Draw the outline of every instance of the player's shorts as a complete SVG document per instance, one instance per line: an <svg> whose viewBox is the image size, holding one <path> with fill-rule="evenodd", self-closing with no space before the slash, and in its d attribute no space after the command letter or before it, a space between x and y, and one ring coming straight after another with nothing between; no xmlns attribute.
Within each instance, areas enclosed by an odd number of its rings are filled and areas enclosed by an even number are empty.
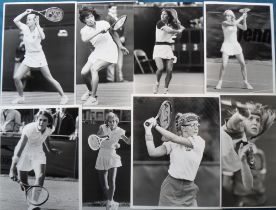
<svg viewBox="0 0 276 210"><path fill-rule="evenodd" d="M109 149L101 148L99 151L98 156L96 162L95 168L98 170L108 170L112 168L114 168L121 167L122 165L121 161L121 157L117 154L115 149Z"/></svg>
<svg viewBox="0 0 276 210"><path fill-rule="evenodd" d="M42 164L46 164L46 157L43 151L39 153L22 153L22 154L17 165L17 169L21 171L29 171L33 170L37 168Z"/></svg>
<svg viewBox="0 0 276 210"><path fill-rule="evenodd" d="M48 65L45 55L43 51L38 51L40 52L26 52L25 57L22 63L29 67L34 68L38 68L43 67Z"/></svg>
<svg viewBox="0 0 276 210"><path fill-rule="evenodd" d="M164 206L185 207L197 207L196 195L197 195L198 190L198 186L192 181L184 180L180 179L176 179L169 175L168 175L161 185L161 188L159 200L159 206Z"/></svg>
<svg viewBox="0 0 276 210"><path fill-rule="evenodd" d="M175 57L173 53L172 46L170 45L156 45L154 46L153 55L153 59L157 58L168 59L175 59Z"/></svg>

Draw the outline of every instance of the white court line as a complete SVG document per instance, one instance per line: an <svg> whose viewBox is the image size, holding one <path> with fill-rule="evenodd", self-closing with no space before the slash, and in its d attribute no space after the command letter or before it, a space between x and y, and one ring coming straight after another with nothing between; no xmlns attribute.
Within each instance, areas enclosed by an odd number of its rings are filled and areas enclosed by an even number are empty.
<svg viewBox="0 0 276 210"><path fill-rule="evenodd" d="M227 80L223 80L223 82L234 83L242 83L242 82ZM251 83L250 81L250 84L258 85L267 86L272 86L270 85L266 85L263 83ZM217 81L219 80L209 79L206 81Z"/></svg>

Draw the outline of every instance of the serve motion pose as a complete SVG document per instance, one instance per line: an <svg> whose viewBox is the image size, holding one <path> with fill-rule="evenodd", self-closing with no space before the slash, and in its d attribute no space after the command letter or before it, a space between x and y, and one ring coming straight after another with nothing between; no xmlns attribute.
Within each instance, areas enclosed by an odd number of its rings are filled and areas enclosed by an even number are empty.
<svg viewBox="0 0 276 210"><path fill-rule="evenodd" d="M99 78L98 72L112 64L116 64L118 61L118 50L120 50L125 54L129 53L127 49L123 46L120 40L118 35L111 30L109 31L110 25L107 21L101 20L99 14L93 9L89 9L85 7L79 11L79 20L86 25L80 31L82 42L90 42L95 48L88 58L88 60L81 70L81 74L83 78L88 89L81 98L82 101L86 101L83 105L97 105L98 103L97 94L96 96L98 86Z"/></svg>
<svg viewBox="0 0 276 210"><path fill-rule="evenodd" d="M26 11L19 15L13 20L17 27L22 31L24 36L23 41L25 45L25 49L26 51L24 59L15 73L13 77L17 91L19 96L11 102L14 104L20 104L25 102L25 99L23 95L23 90L24 86L23 85L22 80L26 74L30 71L30 68L39 68L41 73L54 87L58 92L61 97L60 104L66 104L68 101L68 97L64 93L62 88L58 81L55 80L52 76L49 69L46 58L41 45L41 41L45 39L45 34L40 26L39 21L39 16L32 14L33 10L28 8ZM27 14L26 24L22 23L21 19L26 16Z"/></svg>
<svg viewBox="0 0 276 210"><path fill-rule="evenodd" d="M263 133L269 129L274 122L275 118L275 112L259 103L249 102L245 106L234 110L226 121L222 128L221 134L222 142L222 161L223 181L223 185L224 189L228 190L233 189L233 180L232 178L234 174L238 175L241 184L240 185L238 191L243 191L244 193L249 191L253 192L254 188L259 187L254 185L254 181L253 176L255 168L255 160L254 156L257 152L254 143Z"/></svg>
<svg viewBox="0 0 276 210"><path fill-rule="evenodd" d="M146 144L148 152L151 157L158 157L166 155L170 155L170 163L167 178L162 182L159 200L159 206L172 206L195 207L197 206L196 196L198 191L198 187L194 182L200 163L202 159L205 146L205 141L198 135L199 127L199 117L193 113L178 113L175 118L175 125L178 135L166 130L158 125L155 118L150 118L144 123ZM161 146L155 148L154 140L153 142L152 128L155 128L162 136L162 140L165 141Z"/></svg>
<svg viewBox="0 0 276 210"><path fill-rule="evenodd" d="M115 192L116 184L117 168L122 166L120 155L116 154L116 149L120 148L119 140L123 140L125 143L129 144L131 143L130 138L125 136L125 130L124 130L118 126L119 120L118 116L112 112L109 112L106 118L107 123L100 126L97 135L102 138L106 137L110 138L102 143L97 157L95 168L98 170L99 174L100 183L102 187L104 194L107 198L107 202L106 206L107 210L111 208L115 208L116 209L119 205L119 203L114 201L113 197Z"/></svg>
<svg viewBox="0 0 276 210"><path fill-rule="evenodd" d="M153 88L153 93L157 95L160 83L160 80L162 76L162 72L165 70L167 74L165 80L165 85L164 94L168 94L168 89L172 76L173 64L176 59L173 53L172 46L174 42L173 37L174 39L177 34L181 34L185 28L183 27L178 19L176 10L172 9L163 9L161 15L161 19L157 22L156 29L156 35L155 44L153 52L153 58L155 61L157 67L156 76L156 82Z"/></svg>
<svg viewBox="0 0 276 210"><path fill-rule="evenodd" d="M215 88L219 90L221 89L222 85L223 77L226 71L226 68L229 60L229 56L231 56L235 55L241 67L241 71L243 79L244 88L249 89L253 89L253 88L249 83L247 77L247 71L243 53L242 49L238 41L237 40L237 30L238 28L242 30L247 30L247 24L246 20L247 16L247 12L248 11L244 10L242 15L237 21L235 15L232 10L226 10L223 14L226 20L222 22L222 28L224 37L224 41L221 48L222 56L222 64L220 70L219 76L219 80ZM243 22L243 24L240 23Z"/></svg>
<svg viewBox="0 0 276 210"><path fill-rule="evenodd" d="M28 186L28 172L34 169L35 177L35 181L34 185L43 186L45 177L46 167L46 158L45 154L43 150L43 143L45 143L47 150L55 154L59 154L59 151L53 148L50 148L49 142L46 140L49 135L51 135L54 130L54 127L52 127L53 121L51 114L47 111L39 111L37 115L36 121L28 124L23 128L22 134L20 139L18 143L15 148L9 175L12 180L16 181L20 181L23 185ZM30 204L29 205L28 210L35 209L36 207ZM37 197L39 196L39 192L35 192L38 194Z"/></svg>

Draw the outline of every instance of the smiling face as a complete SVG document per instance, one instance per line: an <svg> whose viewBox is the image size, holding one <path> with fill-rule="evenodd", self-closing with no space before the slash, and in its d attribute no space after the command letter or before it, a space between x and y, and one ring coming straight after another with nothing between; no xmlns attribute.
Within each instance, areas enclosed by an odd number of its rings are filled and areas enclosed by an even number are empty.
<svg viewBox="0 0 276 210"><path fill-rule="evenodd" d="M200 123L199 125L199 122L196 120L188 122L186 125L181 126L181 131L182 129L183 136L193 136L198 135Z"/></svg>
<svg viewBox="0 0 276 210"><path fill-rule="evenodd" d="M93 14L91 13L87 16L86 16L84 20L87 26L94 26L95 24L95 18Z"/></svg>
<svg viewBox="0 0 276 210"><path fill-rule="evenodd" d="M49 122L47 117L43 115L39 115L37 119L37 123L38 123L37 127L39 131L43 132L47 127L49 123Z"/></svg>
<svg viewBox="0 0 276 210"><path fill-rule="evenodd" d="M168 13L166 11L162 11L161 16L161 20L163 21L167 21L168 17Z"/></svg>
<svg viewBox="0 0 276 210"><path fill-rule="evenodd" d="M261 120L260 116L251 114L249 117L244 120L244 124L245 132L247 137L253 137L258 135L260 131L261 124Z"/></svg>
<svg viewBox="0 0 276 210"><path fill-rule="evenodd" d="M29 28L30 27L35 25L35 14L29 14L26 19L26 24Z"/></svg>

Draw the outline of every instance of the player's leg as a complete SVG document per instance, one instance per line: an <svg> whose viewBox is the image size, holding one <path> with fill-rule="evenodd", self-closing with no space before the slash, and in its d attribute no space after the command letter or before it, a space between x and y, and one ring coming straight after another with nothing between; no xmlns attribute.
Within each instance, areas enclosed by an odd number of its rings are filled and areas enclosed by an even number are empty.
<svg viewBox="0 0 276 210"><path fill-rule="evenodd" d="M108 198L108 193L109 189L108 180L108 171L106 170L98 170L100 185L107 200Z"/></svg>
<svg viewBox="0 0 276 210"><path fill-rule="evenodd" d="M87 61L85 65L83 67L81 71L81 74L82 78L86 85L88 89L81 97L82 102L83 101L86 101L88 99L92 92L92 87L91 83L92 79L90 69L92 64L88 61Z"/></svg>
<svg viewBox="0 0 276 210"><path fill-rule="evenodd" d="M156 82L153 89L153 93L156 94L158 93L158 89L160 84L160 80L162 76L162 71L164 70L164 66L163 59L161 58L156 58L154 59L157 67L156 76Z"/></svg>
<svg viewBox="0 0 276 210"><path fill-rule="evenodd" d="M123 67L123 60L124 56L122 51L120 49L118 52L118 60L115 70L115 77L116 81L121 82L125 81L124 80L122 69Z"/></svg>
<svg viewBox="0 0 276 210"><path fill-rule="evenodd" d="M96 95L98 86L99 78L98 72L103 69L110 65L112 63L106 62L108 61L100 60L98 58L98 60L94 62L90 70L91 71L92 79L91 81L92 91L91 95L84 104L85 105L97 105L98 103L97 97Z"/></svg>
<svg viewBox="0 0 276 210"><path fill-rule="evenodd" d="M108 170L108 179L109 187L108 196L108 200L111 201L111 205L115 210L119 205L119 203L114 201L114 196L116 188L116 180L117 172L117 168L115 167L116 168L112 168Z"/></svg>
<svg viewBox="0 0 276 210"><path fill-rule="evenodd" d="M243 77L244 88L250 89L254 89L253 88L249 83L247 77L247 71L245 62L243 53L242 53L238 55L236 55L236 57L240 64L241 68L242 77Z"/></svg>
<svg viewBox="0 0 276 210"><path fill-rule="evenodd" d="M219 79L219 80L216 86L216 89L221 89L222 85L222 83L223 77L226 71L226 69L229 59L229 55L228 55L224 53L222 55L222 63L220 68Z"/></svg>
<svg viewBox="0 0 276 210"><path fill-rule="evenodd" d="M51 83L58 92L59 93L61 97L60 104L66 104L68 102L68 98L64 93L62 88L60 84L57 80L55 80L51 74L48 66L43 66L45 67L41 67L40 70L42 74L45 78L45 79Z"/></svg>
<svg viewBox="0 0 276 210"><path fill-rule="evenodd" d="M115 74L116 64L111 64L113 65L109 65L107 68L107 77L106 78L108 82L114 82L115 80Z"/></svg>
<svg viewBox="0 0 276 210"><path fill-rule="evenodd" d="M22 80L23 76L31 69L29 67L22 63L18 68L16 72L14 73L13 77L17 91L19 95L19 97L12 101L13 104L22 103L24 103L23 88L24 88L23 85Z"/></svg>
<svg viewBox="0 0 276 210"><path fill-rule="evenodd" d="M172 78L173 63L173 59L169 59L165 60L165 67L166 71L167 75L166 73L165 83L165 87L164 94L167 94L168 93L168 89L170 82Z"/></svg>
<svg viewBox="0 0 276 210"><path fill-rule="evenodd" d="M28 185L28 172L26 171L20 171L19 169L18 174L18 178L23 184ZM24 190L23 188L22 190Z"/></svg>

